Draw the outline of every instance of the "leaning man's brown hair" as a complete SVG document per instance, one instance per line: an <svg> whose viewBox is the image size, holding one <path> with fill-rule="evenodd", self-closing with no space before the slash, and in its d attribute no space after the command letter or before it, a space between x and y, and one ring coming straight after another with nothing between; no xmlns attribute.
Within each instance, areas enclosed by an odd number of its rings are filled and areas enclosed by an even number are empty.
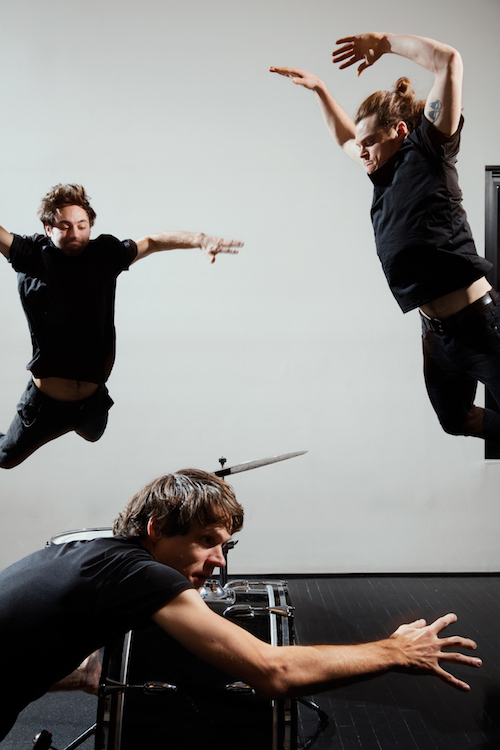
<svg viewBox="0 0 500 750"><path fill-rule="evenodd" d="M214 524L222 525L232 534L240 530L243 524L243 509L236 499L233 488L214 474L195 469L185 469L175 473L160 477L144 487L130 499L124 512L119 515L113 526L113 535L118 536L146 538L149 518L154 517L162 532L167 536L184 535L188 533L193 521L198 521L203 526Z"/></svg>

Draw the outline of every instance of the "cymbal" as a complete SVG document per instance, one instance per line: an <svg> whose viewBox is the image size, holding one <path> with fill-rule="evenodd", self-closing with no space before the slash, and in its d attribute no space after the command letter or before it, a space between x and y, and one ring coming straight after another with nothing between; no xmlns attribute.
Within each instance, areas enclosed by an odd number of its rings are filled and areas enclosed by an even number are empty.
<svg viewBox="0 0 500 750"><path fill-rule="evenodd" d="M309 451L300 451L298 452L294 452L247 462L231 467L219 469L213 472L216 475L222 477L256 468L302 455Z"/></svg>

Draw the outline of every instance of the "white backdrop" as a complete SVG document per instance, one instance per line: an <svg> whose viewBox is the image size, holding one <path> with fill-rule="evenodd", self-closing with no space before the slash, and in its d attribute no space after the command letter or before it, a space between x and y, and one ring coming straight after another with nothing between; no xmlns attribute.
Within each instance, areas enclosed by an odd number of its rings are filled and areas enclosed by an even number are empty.
<svg viewBox="0 0 500 750"><path fill-rule="evenodd" d="M330 62L336 38L371 29L429 35L458 47L465 62L464 112L466 120L459 166L465 202L480 252L484 244L484 165L500 163L498 75L500 11L498 0L427 0L395 8L393 1L293 0L105 0L19 0L3 8L0 91L3 107L0 194L0 224L17 233L41 231L36 215L41 196L56 182L80 182L86 186L98 215L94 232L134 238L166 229L201 231L246 241L239 257L219 257L211 267L199 251L176 251L145 259L119 278L117 300L118 355L108 387L115 401L104 438L92 445L71 434L49 444L16 469L0 472L2 535L0 567L43 545L52 534L71 528L109 524L137 488L158 475L190 465L213 471L221 454L232 464L294 450L309 450L305 456L234 477L233 484L246 510L245 529L231 559L231 572L499 571L499 462L484 462L482 441L443 434L426 398L421 370L418 314L403 316L389 293L376 257L369 218L371 183L327 136L314 95L267 71L270 65L297 65L320 74L350 114L371 91L390 87L400 75L409 75L424 96L432 77L402 57L386 56L358 79L354 69L340 72ZM6 430L26 381L30 342L11 267L0 263L1 369L0 429Z"/></svg>

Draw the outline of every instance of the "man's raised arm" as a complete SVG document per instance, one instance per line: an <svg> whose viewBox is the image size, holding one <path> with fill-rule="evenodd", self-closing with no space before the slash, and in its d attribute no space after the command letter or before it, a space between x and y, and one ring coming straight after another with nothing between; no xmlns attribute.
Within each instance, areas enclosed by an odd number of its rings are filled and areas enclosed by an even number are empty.
<svg viewBox="0 0 500 750"><path fill-rule="evenodd" d="M434 83L427 98L424 114L435 126L440 131L448 136L454 134L458 127L461 115L463 66L460 54L454 48L429 38L407 35L370 32L340 39L335 43L341 46L332 53L333 63L340 63L340 70L361 61L358 67L358 75L377 61L383 54L392 53L408 58L434 74Z"/></svg>
<svg viewBox="0 0 500 750"><path fill-rule="evenodd" d="M216 237L208 236L202 233L194 233L178 231L172 231L142 237L137 241L138 253L133 263L155 252L187 248L200 248L209 259L211 263L215 262L216 255L220 253L235 254L239 252L236 248L242 247L244 243L234 240L228 240Z"/></svg>
<svg viewBox="0 0 500 750"><path fill-rule="evenodd" d="M476 644L472 640L458 636L439 638L441 631L457 619L455 614L445 615L427 627L424 619L400 626L390 638L370 643L346 646L335 645L274 647L260 640L247 631L210 610L195 590L186 590L153 615L153 620L195 655L211 663L235 678L243 680L267 696L277 698L311 693L328 687L335 680L353 678L394 669L409 669L419 673L437 676L453 687L466 691L470 689L469 685L443 669L440 661L478 667L482 660L447 650L453 648L476 649Z"/></svg>
<svg viewBox="0 0 500 750"><path fill-rule="evenodd" d="M269 71L291 78L293 83L315 92L326 125L334 140L349 156L362 165L359 155L359 149L355 144L355 124L347 113L332 96L323 81L315 75L299 68L281 67L271 67Z"/></svg>
<svg viewBox="0 0 500 750"><path fill-rule="evenodd" d="M10 248L12 244L13 240L13 235L6 230L2 227L0 227L0 251L6 258L10 258Z"/></svg>

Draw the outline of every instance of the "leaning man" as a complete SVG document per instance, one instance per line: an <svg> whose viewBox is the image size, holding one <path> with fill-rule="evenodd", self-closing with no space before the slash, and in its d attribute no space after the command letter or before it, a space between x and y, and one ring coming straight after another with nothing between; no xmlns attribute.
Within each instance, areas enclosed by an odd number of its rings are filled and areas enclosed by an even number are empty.
<svg viewBox="0 0 500 750"><path fill-rule="evenodd" d="M62 689L65 680L89 655L117 635L156 623L188 650L238 680L248 683L264 696L278 699L327 689L337 679L366 676L403 667L439 677L453 687L468 691L469 685L442 668L442 662L479 667L482 660L449 649L476 649L474 641L458 636L439 638L440 632L458 618L449 613L427 626L424 619L400 626L390 638L366 644L274 647L211 610L197 592L216 568L225 566L224 549L233 534L242 527L243 513L231 487L216 476L192 468L161 477L138 491L114 524L114 537L47 546L0 572L0 635L3 645L0 697L0 741L9 731L21 710L56 684Z"/></svg>

